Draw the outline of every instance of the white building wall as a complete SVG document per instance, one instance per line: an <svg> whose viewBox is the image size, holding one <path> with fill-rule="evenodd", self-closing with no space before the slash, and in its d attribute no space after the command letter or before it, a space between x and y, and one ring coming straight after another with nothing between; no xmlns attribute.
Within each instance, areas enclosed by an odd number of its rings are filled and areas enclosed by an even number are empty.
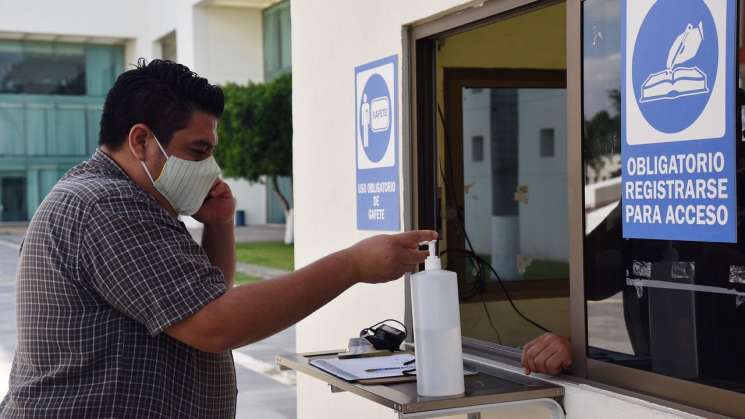
<svg viewBox="0 0 745 419"><path fill-rule="evenodd" d="M243 179L228 178L224 180L228 183L236 198L236 206L237 210L244 210L246 214L246 225L257 225L266 224L267 218L266 186L262 183L251 183Z"/></svg>
<svg viewBox="0 0 745 419"><path fill-rule="evenodd" d="M193 54L193 63L190 67L199 74L208 78L212 83L221 84L231 83L244 84L251 82L263 82L263 49L262 10L255 8L216 6L196 6L191 8L193 21L193 42L183 48L186 54ZM262 183L252 183L239 179L225 179L236 198L236 210L246 211L246 224L251 225L261 225L267 223L266 208L266 186ZM182 47L179 42L178 61L188 65L181 57ZM186 0L195 4L195 0Z"/></svg>
<svg viewBox="0 0 745 419"><path fill-rule="evenodd" d="M263 54L262 9L245 7L204 6L202 0L64 0L0 0L0 37L52 40L61 35L63 41L80 42L103 42L125 45L125 66L130 69L140 56L147 59L160 58L161 50L158 41L171 32L176 31L177 60L216 84L263 82ZM266 224L266 188L262 183L251 184L245 181L227 180L237 199L237 209L246 211L248 224ZM189 221L190 225L197 225L195 221Z"/></svg>
<svg viewBox="0 0 745 419"><path fill-rule="evenodd" d="M243 83L263 81L263 59L262 12L260 8L216 6L200 6L200 0L96 0L67 0L63 1L45 0L0 0L0 37L17 37L22 35L30 39L53 39L58 36L65 36L64 40L79 42L103 42L126 44L125 63L134 63L140 56L150 59L159 57L158 40L172 31L176 32L178 61L215 83L221 84L229 82Z"/></svg>
<svg viewBox="0 0 745 419"><path fill-rule="evenodd" d="M146 23L143 30L138 32L133 44L128 48L125 62L134 63L139 57L152 58L159 58L159 48L153 44L159 39L171 32L176 30L177 56L179 62L199 73L199 65L196 61L194 25L194 6L200 0L161 0L153 1L146 1L141 15L137 18ZM100 7L105 7L116 0L97 1Z"/></svg>
<svg viewBox="0 0 745 419"><path fill-rule="evenodd" d="M21 33L58 35L127 38L135 38L146 25L144 11L148 0L109 1L71 0L60 1L38 0L0 0L0 32L14 32Z"/></svg>
<svg viewBox="0 0 745 419"><path fill-rule="evenodd" d="M491 98L490 89L483 89L477 93L472 89L465 89L463 93L463 134L464 208L467 232L475 251L481 254L491 254L491 229L482 227L491 225L493 210L491 146L491 129L490 124ZM483 161L477 162L473 161L473 136L483 136Z"/></svg>
<svg viewBox="0 0 745 419"><path fill-rule="evenodd" d="M292 30L293 98L295 233L295 258L297 267L301 267L323 256L375 233L356 231L354 108L354 66L394 54L402 54L402 24L436 13L445 7L457 5L461 0L411 0L404 2L393 0L366 2L342 0L294 0L291 6ZM357 285L298 324L296 331L297 350L301 352L346 347L348 337L358 336L360 329L386 318L404 319L404 282L399 280L383 285ZM315 418L393 418L391 411L347 393L330 394L328 385L298 373L298 415L300 419Z"/></svg>
<svg viewBox="0 0 745 419"><path fill-rule="evenodd" d="M245 84L249 82L260 82L264 81L263 68L263 49L262 10L254 8L214 6L212 7L195 7L195 39L197 72L207 75L211 82L221 84L231 82L241 84Z"/></svg>
<svg viewBox="0 0 745 419"><path fill-rule="evenodd" d="M461 0L382 0L371 2L340 0L294 0L292 4L294 161L296 265L300 267L375 233L356 230L355 208L354 109L354 67L393 54L402 55L402 25L438 14L465 2ZM297 350L303 352L345 347L349 338L357 335L361 329L384 318L404 318L404 282L400 280L384 285L357 285L297 325ZM569 419L619 418L668 418L689 416L634 399L622 397L587 386L556 380L567 388L565 402ZM392 411L348 393L331 394L328 385L299 373L298 378L298 414L300 419L369 418L395 418ZM511 414L512 418L537 418L536 412L524 411Z"/></svg>
<svg viewBox="0 0 745 419"><path fill-rule="evenodd" d="M102 41L122 43L126 44L125 63L134 63L138 57L153 58L154 42L174 29L177 31L177 39L179 60L188 66L193 67L195 63L193 20L193 6L200 0L128 0L124 1L112 0L67 0L63 1L35 0L22 1L12 0L0 0L0 33L21 33L32 38L42 35L80 37L79 42Z"/></svg>

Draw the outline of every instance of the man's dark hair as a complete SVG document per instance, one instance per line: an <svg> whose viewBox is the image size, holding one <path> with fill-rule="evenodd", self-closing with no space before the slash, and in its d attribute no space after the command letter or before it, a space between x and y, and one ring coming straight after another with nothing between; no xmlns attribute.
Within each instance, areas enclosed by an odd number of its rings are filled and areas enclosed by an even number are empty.
<svg viewBox="0 0 745 419"><path fill-rule="evenodd" d="M207 79L200 77L186 66L166 60L153 60L148 63L141 57L134 68L122 73L107 94L101 119L99 144L117 150L124 142L132 126L138 123L144 123L151 129L164 146L170 142L174 132L183 128L187 125L194 111L199 110L219 118L222 114L224 106L224 98L222 90L217 86L210 84Z"/></svg>

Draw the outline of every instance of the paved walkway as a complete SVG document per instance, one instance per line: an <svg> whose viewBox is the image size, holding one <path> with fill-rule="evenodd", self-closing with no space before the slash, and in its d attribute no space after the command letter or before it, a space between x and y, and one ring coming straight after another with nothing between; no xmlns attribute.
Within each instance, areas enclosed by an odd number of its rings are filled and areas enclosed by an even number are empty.
<svg viewBox="0 0 745 419"><path fill-rule="evenodd" d="M275 367L274 358L278 353L295 352L295 331L293 327L266 339L234 351L238 391L237 419L287 419L296 418L296 396L294 371L281 372ZM0 235L0 320L0 385L0 399L7 393L9 372L16 341L15 316L15 275L18 258L18 252L21 236Z"/></svg>
<svg viewBox="0 0 745 419"><path fill-rule="evenodd" d="M285 229L284 225L271 224L263 225L236 227L235 234L237 243L243 243L283 241ZM16 223L4 222L0 222L0 235L6 238L9 236L22 237L25 233L27 223L23 222ZM196 241L200 243L202 231L201 224L191 222L187 222L186 224Z"/></svg>
<svg viewBox="0 0 745 419"><path fill-rule="evenodd" d="M20 237L24 235L28 222L0 222L0 235L4 235Z"/></svg>
<svg viewBox="0 0 745 419"><path fill-rule="evenodd" d="M245 263L241 262L236 262L236 269L237 271L247 275L263 279L269 279L283 275L287 273L287 271L255 265Z"/></svg>
<svg viewBox="0 0 745 419"><path fill-rule="evenodd" d="M236 227L235 233L236 243L270 242L280 242L284 240L284 225L258 225L256 226L252 226ZM187 223L189 230L196 241L201 243L201 238L202 230L201 225L197 227L190 223Z"/></svg>

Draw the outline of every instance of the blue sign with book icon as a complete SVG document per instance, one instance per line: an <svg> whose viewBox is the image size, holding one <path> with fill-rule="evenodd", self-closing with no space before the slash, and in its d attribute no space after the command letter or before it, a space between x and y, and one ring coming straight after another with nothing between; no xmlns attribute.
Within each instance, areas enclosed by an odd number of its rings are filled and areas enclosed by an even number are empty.
<svg viewBox="0 0 745 419"><path fill-rule="evenodd" d="M736 17L736 0L625 0L623 4L621 63L621 107L622 201L623 237L653 239L736 243L735 112L735 79L737 32Z"/></svg>
<svg viewBox="0 0 745 419"><path fill-rule="evenodd" d="M397 81L398 57L395 55L355 67L355 146L356 166L357 228L361 230L379 230L396 231L400 230L400 201L398 159L398 85Z"/></svg>

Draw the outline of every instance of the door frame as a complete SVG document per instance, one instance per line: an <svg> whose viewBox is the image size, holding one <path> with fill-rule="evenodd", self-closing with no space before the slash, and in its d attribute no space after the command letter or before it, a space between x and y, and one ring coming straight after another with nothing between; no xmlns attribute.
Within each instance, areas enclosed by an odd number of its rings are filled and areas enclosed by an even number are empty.
<svg viewBox="0 0 745 419"><path fill-rule="evenodd" d="M28 219L28 181L26 172L20 171L0 171L0 222L22 222ZM24 220L8 221L3 220L5 209L2 204L3 194L3 179L7 178L11 178L22 179L24 184L23 193L24 194L22 206Z"/></svg>

